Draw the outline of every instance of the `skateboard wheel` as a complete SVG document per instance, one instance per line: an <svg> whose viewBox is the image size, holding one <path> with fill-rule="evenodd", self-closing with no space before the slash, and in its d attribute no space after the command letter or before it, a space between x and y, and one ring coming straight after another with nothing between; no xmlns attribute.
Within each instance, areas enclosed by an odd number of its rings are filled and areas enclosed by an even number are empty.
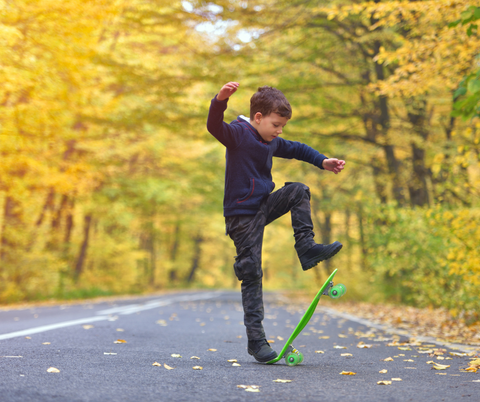
<svg viewBox="0 0 480 402"><path fill-rule="evenodd" d="M329 289L329 294L330 298L334 298L332 299L338 298L342 296L346 293L346 289L345 285L341 284L338 284Z"/></svg>
<svg viewBox="0 0 480 402"><path fill-rule="evenodd" d="M285 360L285 361L288 366L295 366L299 364L303 360L303 356L301 356L301 353L290 353L286 355Z"/></svg>
<svg viewBox="0 0 480 402"><path fill-rule="evenodd" d="M300 352L299 353L300 360L298 364L302 363L304 359L304 355Z"/></svg>

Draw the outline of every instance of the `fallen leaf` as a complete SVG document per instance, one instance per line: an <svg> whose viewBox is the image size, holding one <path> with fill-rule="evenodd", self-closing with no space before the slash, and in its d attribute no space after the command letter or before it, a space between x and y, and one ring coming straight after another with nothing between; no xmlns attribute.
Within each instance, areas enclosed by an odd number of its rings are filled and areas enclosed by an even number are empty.
<svg viewBox="0 0 480 402"><path fill-rule="evenodd" d="M357 346L357 348L372 348L372 345L371 344L367 344L359 343Z"/></svg>
<svg viewBox="0 0 480 402"><path fill-rule="evenodd" d="M237 361L237 359L228 359L230 360L226 360L231 363L236 363Z"/></svg>
<svg viewBox="0 0 480 402"><path fill-rule="evenodd" d="M171 357L177 358L181 358L182 356L179 354L171 354Z"/></svg>
<svg viewBox="0 0 480 402"><path fill-rule="evenodd" d="M480 382L480 380L472 380L472 382Z"/></svg>
<svg viewBox="0 0 480 402"><path fill-rule="evenodd" d="M395 381L404 381L400 378L393 378L390 380Z"/></svg>
<svg viewBox="0 0 480 402"><path fill-rule="evenodd" d="M317 339L328 339L331 337L329 336L321 336Z"/></svg>
<svg viewBox="0 0 480 402"><path fill-rule="evenodd" d="M472 372L476 373L478 369L475 367L469 367L464 370L464 371L468 372Z"/></svg>
<svg viewBox="0 0 480 402"><path fill-rule="evenodd" d="M414 362L414 360L410 359L404 359L404 361L409 362Z"/></svg>
<svg viewBox="0 0 480 402"><path fill-rule="evenodd" d="M162 326L166 326L168 325L166 321L162 319L163 320L158 320L156 323Z"/></svg>
<svg viewBox="0 0 480 402"><path fill-rule="evenodd" d="M437 356L437 360L444 360L445 358L441 356Z"/></svg>
<svg viewBox="0 0 480 402"><path fill-rule="evenodd" d="M216 349L210 348L212 349L208 349L208 351L215 352L218 350Z"/></svg>
<svg viewBox="0 0 480 402"><path fill-rule="evenodd" d="M320 350L316 350L318 351L315 351L315 353L320 354L324 354L325 352Z"/></svg>
<svg viewBox="0 0 480 402"><path fill-rule="evenodd" d="M343 334L338 334L338 337L343 338L348 338L348 336Z"/></svg>
<svg viewBox="0 0 480 402"><path fill-rule="evenodd" d="M244 391L249 392L257 392L257 393L261 391L257 388L254 388L248 387L244 389L246 390Z"/></svg>
<svg viewBox="0 0 480 402"><path fill-rule="evenodd" d="M356 373L355 372L347 371L343 371L340 373L338 374L345 375L356 375Z"/></svg>
<svg viewBox="0 0 480 402"><path fill-rule="evenodd" d="M189 359L198 359L199 361L200 358L196 356L193 356Z"/></svg>
<svg viewBox="0 0 480 402"><path fill-rule="evenodd" d="M428 361L425 363L430 364L435 364L435 362L433 361Z"/></svg>
<svg viewBox="0 0 480 402"><path fill-rule="evenodd" d="M194 366L193 369L196 370L203 370L203 367L199 366Z"/></svg>
<svg viewBox="0 0 480 402"><path fill-rule="evenodd" d="M273 382L280 383L288 383L292 382L292 380L280 379L275 379L277 380L273 380Z"/></svg>
<svg viewBox="0 0 480 402"><path fill-rule="evenodd" d="M115 330L118 332L124 332L124 329L118 328Z"/></svg>
<svg viewBox="0 0 480 402"><path fill-rule="evenodd" d="M382 369L384 370L380 370L379 373L384 374L388 372L388 370L386 369Z"/></svg>
<svg viewBox="0 0 480 402"><path fill-rule="evenodd" d="M237 385L237 388L245 389L250 388L257 389L261 386L255 385Z"/></svg>
<svg viewBox="0 0 480 402"><path fill-rule="evenodd" d="M343 357L345 357L354 356L352 354L348 353L344 353L340 355Z"/></svg>
<svg viewBox="0 0 480 402"><path fill-rule="evenodd" d="M389 357L387 358L382 361L389 362L390 361L394 361L392 357Z"/></svg>
<svg viewBox="0 0 480 402"><path fill-rule="evenodd" d="M410 347L406 346L407 347L399 346L398 349L404 351L411 351L412 349Z"/></svg>
<svg viewBox="0 0 480 402"><path fill-rule="evenodd" d="M113 342L116 344L120 344L127 343L127 341L125 340L119 339Z"/></svg>
<svg viewBox="0 0 480 402"><path fill-rule="evenodd" d="M154 366L160 366L160 367L163 365L157 362L155 362L151 365Z"/></svg>
<svg viewBox="0 0 480 402"><path fill-rule="evenodd" d="M432 369L439 370L444 370L450 367L450 365L443 365L438 363L434 363L432 367L434 368Z"/></svg>
<svg viewBox="0 0 480 402"><path fill-rule="evenodd" d="M117 353L105 352L104 351L104 355L117 355Z"/></svg>
<svg viewBox="0 0 480 402"><path fill-rule="evenodd" d="M405 367L405 369L417 369L414 367Z"/></svg>
<svg viewBox="0 0 480 402"><path fill-rule="evenodd" d="M60 370L54 367L51 367L47 369L47 372L52 373L60 373Z"/></svg>
<svg viewBox="0 0 480 402"><path fill-rule="evenodd" d="M464 357L468 355L467 353L451 352L449 352L450 355L458 357Z"/></svg>
<svg viewBox="0 0 480 402"><path fill-rule="evenodd" d="M392 381L378 381L377 384L380 385L391 385L392 383Z"/></svg>
<svg viewBox="0 0 480 402"><path fill-rule="evenodd" d="M41 344L45 345L49 345L52 343L48 342L45 342Z"/></svg>
<svg viewBox="0 0 480 402"><path fill-rule="evenodd" d="M269 338L268 343L275 343L275 340L270 339Z"/></svg>
<svg viewBox="0 0 480 402"><path fill-rule="evenodd" d="M88 325L83 325L83 327L86 331L87 330L95 327L92 325L86 324Z"/></svg>
<svg viewBox="0 0 480 402"><path fill-rule="evenodd" d="M285 340L284 339L283 337L279 336L277 336L277 339L281 341Z"/></svg>
<svg viewBox="0 0 480 402"><path fill-rule="evenodd" d="M173 370L174 368L169 366L166 364L164 364L164 367L168 370Z"/></svg>
<svg viewBox="0 0 480 402"><path fill-rule="evenodd" d="M240 367L241 365L237 363L233 363L232 366L236 367Z"/></svg>
<svg viewBox="0 0 480 402"><path fill-rule="evenodd" d="M335 345L334 348L337 349L347 349L347 347L343 346Z"/></svg>

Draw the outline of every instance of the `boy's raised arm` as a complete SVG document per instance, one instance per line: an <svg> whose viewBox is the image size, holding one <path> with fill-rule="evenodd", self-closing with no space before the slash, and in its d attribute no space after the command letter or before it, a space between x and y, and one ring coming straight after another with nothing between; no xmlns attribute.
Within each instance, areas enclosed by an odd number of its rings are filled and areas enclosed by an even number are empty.
<svg viewBox="0 0 480 402"><path fill-rule="evenodd" d="M227 102L229 97L238 89L240 83L234 82L229 82L222 87L216 97L212 100L207 121L207 129L212 135L226 147L235 147L238 142L238 136L233 127L223 121L224 119L224 112L227 108Z"/></svg>

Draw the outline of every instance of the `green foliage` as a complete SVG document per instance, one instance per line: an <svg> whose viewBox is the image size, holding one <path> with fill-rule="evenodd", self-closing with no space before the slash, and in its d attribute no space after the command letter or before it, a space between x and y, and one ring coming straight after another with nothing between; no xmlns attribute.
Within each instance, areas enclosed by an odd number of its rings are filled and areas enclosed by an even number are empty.
<svg viewBox="0 0 480 402"><path fill-rule="evenodd" d="M480 117L480 68L475 72L473 72L463 78L454 94L454 100L452 116L461 117L465 120L475 117ZM463 25L468 25L467 32L467 36L478 35L478 25L476 21L480 20L480 7L471 6L461 14L461 18L449 24L449 27L455 27L459 24ZM480 54L477 57L477 66L480 62Z"/></svg>

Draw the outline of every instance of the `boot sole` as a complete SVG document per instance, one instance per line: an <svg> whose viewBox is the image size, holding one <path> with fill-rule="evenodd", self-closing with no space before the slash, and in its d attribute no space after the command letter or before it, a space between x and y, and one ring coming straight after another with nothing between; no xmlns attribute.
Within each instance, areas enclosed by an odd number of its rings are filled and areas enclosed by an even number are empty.
<svg viewBox="0 0 480 402"><path fill-rule="evenodd" d="M312 268L318 264L320 262L329 259L335 255L340 251L343 246L341 243L337 242L334 243L339 243L333 249L326 253L318 255L309 260L303 264L302 265L302 269L305 271Z"/></svg>

